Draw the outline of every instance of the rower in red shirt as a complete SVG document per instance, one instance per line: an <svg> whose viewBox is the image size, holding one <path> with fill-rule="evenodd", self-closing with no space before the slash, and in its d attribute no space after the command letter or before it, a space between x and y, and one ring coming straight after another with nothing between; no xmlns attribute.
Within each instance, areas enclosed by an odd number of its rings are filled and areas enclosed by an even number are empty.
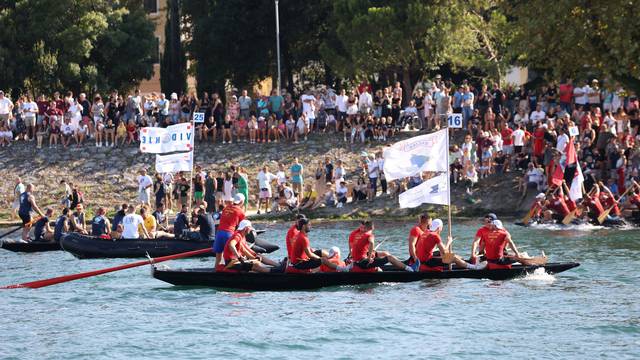
<svg viewBox="0 0 640 360"><path fill-rule="evenodd" d="M362 231L355 236L353 250L352 249L353 267L350 271L357 272L376 272L378 267L391 263L391 264L398 269L409 271L416 271L419 267L419 261L415 263L410 267L406 265L394 256L384 251L375 251L375 241L373 233L374 227L372 221L364 221Z"/></svg>
<svg viewBox="0 0 640 360"><path fill-rule="evenodd" d="M471 263L476 264L477 260L476 254L480 255L482 255L484 246L484 242L482 241L483 235L489 232L492 227L492 221L497 220L496 214L492 213L488 213L483 219L483 226L477 230L473 242L471 255L470 260Z"/></svg>
<svg viewBox="0 0 640 360"><path fill-rule="evenodd" d="M240 222L237 230L226 243L222 254L225 261L225 265L218 265L215 271L230 272L247 272L251 271L260 272L283 272L286 261L280 264L272 260L257 254L250 249L246 241L246 235L253 230L250 220L244 220Z"/></svg>
<svg viewBox="0 0 640 360"><path fill-rule="evenodd" d="M499 220L495 220L491 222L490 230L486 232L482 235L482 240L484 243L484 249L487 262L487 269L509 269L513 263L518 261L504 257L504 251L506 246L512 249L515 254L515 257L520 257L520 254L511 238L510 234L506 231L501 221ZM476 241L472 247L476 248Z"/></svg>
<svg viewBox="0 0 640 360"><path fill-rule="evenodd" d="M609 188L600 182L600 185L603 191L600 192L599 198L602 205L605 210L611 208L610 214L612 214L616 216L620 216L621 212L618 206L617 200L616 200L614 195Z"/></svg>
<svg viewBox="0 0 640 360"><path fill-rule="evenodd" d="M539 220L542 216L545 209L546 197L545 193L539 193L535 198L535 200L531 207L529 212L531 215L531 219L535 221L539 221Z"/></svg>
<svg viewBox="0 0 640 360"><path fill-rule="evenodd" d="M320 249L315 251L311 248L308 233L311 229L309 219L305 218L297 220L297 227L298 233L294 238L291 256L286 272L293 273L310 273L312 270L317 269L322 265L322 257L326 257L327 254Z"/></svg>
<svg viewBox="0 0 640 360"><path fill-rule="evenodd" d="M445 263L443 263L442 255L447 253L453 239L449 237L446 245L443 245L440 235L443 228L443 222L439 218L432 221L429 231L422 234L418 240L416 247L416 254L420 262L419 271L423 272L432 271L436 271L440 272L444 270ZM477 265L473 265L466 262L459 257L454 255L453 260L458 267L470 269L482 269L488 265L484 262ZM435 257L433 253L436 245L440 251L441 256Z"/></svg>
<svg viewBox="0 0 640 360"><path fill-rule="evenodd" d="M428 232L431 225L431 216L427 213L423 213L425 214L420 215L418 224L411 228L408 239L409 258L404 263L408 265L411 265L418 259L416 255L416 244L418 239L424 232Z"/></svg>
<svg viewBox="0 0 640 360"><path fill-rule="evenodd" d="M605 211L601 203L599 198L600 190L598 185L594 184L592 189L587 195L584 199L584 203L587 207L589 211L589 216L593 222Z"/></svg>
<svg viewBox="0 0 640 360"><path fill-rule="evenodd" d="M239 193L234 196L232 204L225 206L222 211L217 229L215 241L213 247L215 253L216 253L215 267L216 269L221 262L222 258L222 253L228 240L231 238L240 222L246 218L241 204L244 204L245 198L243 194Z"/></svg>
<svg viewBox="0 0 640 360"><path fill-rule="evenodd" d="M329 252L325 262L320 266L320 272L336 272L338 267L346 268L345 262L341 260L340 249L335 246L329 249ZM333 264L336 267L332 267L328 264L326 262Z"/></svg>
<svg viewBox="0 0 640 360"><path fill-rule="evenodd" d="M294 241L299 231L297 229L298 220L302 219L307 217L303 214L299 214L296 216L296 220L294 223L289 229L286 234L286 236L285 240L288 259L293 259L292 253L293 249Z"/></svg>
<svg viewBox="0 0 640 360"><path fill-rule="evenodd" d="M564 194L561 188L553 194L550 200L550 208L554 211L552 216L556 221L561 222L566 216L570 214L571 211L567 205L564 198Z"/></svg>

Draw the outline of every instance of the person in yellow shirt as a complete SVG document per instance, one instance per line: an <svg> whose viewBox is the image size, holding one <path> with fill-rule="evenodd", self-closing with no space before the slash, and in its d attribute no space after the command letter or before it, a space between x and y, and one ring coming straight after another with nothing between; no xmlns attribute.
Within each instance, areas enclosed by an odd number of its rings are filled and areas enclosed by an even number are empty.
<svg viewBox="0 0 640 360"><path fill-rule="evenodd" d="M157 234L157 225L155 217L151 215L149 210L146 206L142 206L140 210L140 214L143 219L143 224L139 225L139 233L141 238L144 238L144 233L141 228L143 225L150 237L151 238L156 238Z"/></svg>

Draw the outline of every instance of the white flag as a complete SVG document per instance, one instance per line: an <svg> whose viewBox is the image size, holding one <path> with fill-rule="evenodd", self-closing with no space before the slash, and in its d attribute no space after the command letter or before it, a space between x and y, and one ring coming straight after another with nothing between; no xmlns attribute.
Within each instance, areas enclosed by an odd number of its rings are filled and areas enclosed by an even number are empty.
<svg viewBox="0 0 640 360"><path fill-rule="evenodd" d="M182 171L192 171L193 163L193 152L189 152L167 155L156 155L156 172L161 173L168 173L166 172L174 173Z"/></svg>
<svg viewBox="0 0 640 360"><path fill-rule="evenodd" d="M444 173L426 181L419 185L404 192L399 195L400 208L413 208L425 203L444 205L448 205L449 182L446 173Z"/></svg>
<svg viewBox="0 0 640 360"><path fill-rule="evenodd" d="M191 151L193 148L194 133L192 123L180 123L182 124L173 125L166 128L148 127L140 129L140 151L147 153L164 153L180 151Z"/></svg>
<svg viewBox="0 0 640 360"><path fill-rule="evenodd" d="M448 166L447 129L442 130L429 134L415 137L396 143L384 150L384 171L387 181L413 176L421 172L428 171L432 171L437 172L446 171Z"/></svg>
<svg viewBox="0 0 640 360"><path fill-rule="evenodd" d="M582 173L580 164L577 162L577 167L573 178L570 187L569 196L571 200L576 201L583 197L582 190L582 185L584 181L584 177Z"/></svg>

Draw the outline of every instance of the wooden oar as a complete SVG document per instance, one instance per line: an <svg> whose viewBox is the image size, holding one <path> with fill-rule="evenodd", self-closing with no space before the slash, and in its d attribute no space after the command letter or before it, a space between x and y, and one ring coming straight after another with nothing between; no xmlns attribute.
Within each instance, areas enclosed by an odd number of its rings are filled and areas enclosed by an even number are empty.
<svg viewBox="0 0 640 360"><path fill-rule="evenodd" d="M612 209L617 205L619 200L616 200L611 193L614 203L611 207L603 212L597 219L600 224L602 224L606 219ZM619 199L623 198L629 191L633 189L633 186L630 186L619 198Z"/></svg>
<svg viewBox="0 0 640 360"><path fill-rule="evenodd" d="M0 239L5 237L15 232L24 228L25 227L30 227L33 223L37 222L40 218L39 216L23 226L18 227L15 229L11 230L4 234L0 235Z"/></svg>
<svg viewBox="0 0 640 360"><path fill-rule="evenodd" d="M207 253L212 251L211 247L203 249L192 251L156 258L150 258L150 259L118 266L104 269L69 275L42 280L5 286L0 288L1 289L30 288L39 288L79 279L86 278L112 272L161 262L176 259Z"/></svg>
<svg viewBox="0 0 640 360"><path fill-rule="evenodd" d="M578 208L576 208L563 218L562 223L562 224L567 225L570 223L575 219Z"/></svg>
<svg viewBox="0 0 640 360"><path fill-rule="evenodd" d="M525 216L522 221L524 225L524 226L528 226L528 224L531 219L533 215L533 210L536 208L534 207L529 210L529 212ZM550 190L549 188L545 193L545 200L548 195ZM555 191L554 189L554 194L559 188L558 186Z"/></svg>

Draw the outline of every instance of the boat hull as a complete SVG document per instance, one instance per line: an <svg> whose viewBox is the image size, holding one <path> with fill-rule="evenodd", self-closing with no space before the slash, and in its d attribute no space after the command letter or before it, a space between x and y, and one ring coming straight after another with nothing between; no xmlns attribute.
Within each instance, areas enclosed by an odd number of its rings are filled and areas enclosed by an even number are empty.
<svg viewBox="0 0 640 360"><path fill-rule="evenodd" d="M19 252L32 253L36 252L57 251L62 250L59 242L41 242L37 241L25 242L20 241L6 240L7 241L2 241L0 247L7 250L15 252Z"/></svg>
<svg viewBox="0 0 640 360"><path fill-rule="evenodd" d="M211 268L193 269L179 269L171 270L152 268L153 277L174 285L185 286L194 286L257 291L287 291L319 289L325 287L379 283L413 282L428 279L445 279L460 278L506 280L521 277L539 268L544 268L546 272L554 274L562 272L578 266L578 263L551 263L544 266L528 266L516 265L511 269L489 270L469 270L463 269L439 272L422 272L386 271L371 273L355 273L351 272L298 274L282 273L234 273L214 272Z"/></svg>
<svg viewBox="0 0 640 360"><path fill-rule="evenodd" d="M62 236L60 243L62 249L81 259L104 258L137 258L146 257L147 253L151 257L159 257L208 248L212 248L212 242L189 239L162 238L150 239L105 239L73 233ZM269 252L277 250L278 246L271 244L256 237L255 240L255 246L256 252ZM212 256L216 255L212 252L200 256Z"/></svg>

